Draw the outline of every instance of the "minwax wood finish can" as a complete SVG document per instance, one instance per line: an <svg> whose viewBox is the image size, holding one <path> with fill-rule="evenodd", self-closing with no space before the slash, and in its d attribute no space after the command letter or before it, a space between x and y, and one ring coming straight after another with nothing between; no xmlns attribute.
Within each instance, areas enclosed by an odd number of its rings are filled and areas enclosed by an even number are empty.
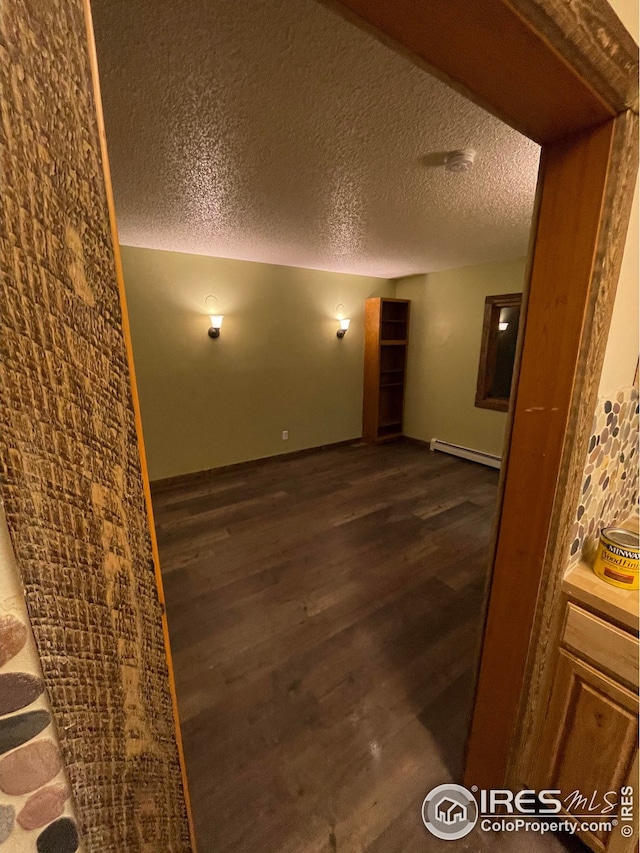
<svg viewBox="0 0 640 853"><path fill-rule="evenodd" d="M639 589L639 567L640 539L638 534L622 528L609 527L602 530L594 564L594 573L603 580L619 588L634 590Z"/></svg>

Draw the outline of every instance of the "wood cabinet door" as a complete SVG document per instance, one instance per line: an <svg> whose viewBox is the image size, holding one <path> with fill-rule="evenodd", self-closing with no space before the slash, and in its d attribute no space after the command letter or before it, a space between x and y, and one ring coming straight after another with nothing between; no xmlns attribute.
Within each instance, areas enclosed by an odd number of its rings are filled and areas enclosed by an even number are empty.
<svg viewBox="0 0 640 853"><path fill-rule="evenodd" d="M566 651L560 650L554 683L541 740L535 777L537 788L559 789L567 805L567 813L577 815L600 814L606 792L615 791L618 799L620 788L628 783L637 750L638 724L638 697L633 693ZM597 853L608 849L610 842L618 842L619 826L611 833L585 831L578 834ZM573 807L569 799L577 791L584 798L579 806L577 796ZM638 838L634 830L629 850L633 850ZM612 819L616 815L617 809L611 812Z"/></svg>

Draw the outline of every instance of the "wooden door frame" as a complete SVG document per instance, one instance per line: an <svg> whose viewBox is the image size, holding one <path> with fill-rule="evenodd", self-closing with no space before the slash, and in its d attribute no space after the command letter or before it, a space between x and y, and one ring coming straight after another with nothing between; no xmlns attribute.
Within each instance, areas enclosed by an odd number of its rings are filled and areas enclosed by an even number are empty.
<svg viewBox="0 0 640 853"><path fill-rule="evenodd" d="M517 759L531 727L531 712L541 689L548 636L568 552L569 537L574 516L630 214L638 160L637 128L638 48L605 0L569 4L562 0L387 0L340 0L329 5L377 35L542 146L540 175L525 292L526 312L501 481L484 635L466 758L465 783L485 788L517 783Z"/></svg>

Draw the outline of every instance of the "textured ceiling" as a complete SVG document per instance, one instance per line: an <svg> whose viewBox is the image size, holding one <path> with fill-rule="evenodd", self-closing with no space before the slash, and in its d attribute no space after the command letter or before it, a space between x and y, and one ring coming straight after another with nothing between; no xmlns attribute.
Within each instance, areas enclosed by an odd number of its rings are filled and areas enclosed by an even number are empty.
<svg viewBox="0 0 640 853"><path fill-rule="evenodd" d="M540 148L315 0L92 0L108 142L121 243L129 245L389 277L517 257L526 252ZM443 152L468 146L478 149L475 169L467 174L446 173L439 163Z"/></svg>

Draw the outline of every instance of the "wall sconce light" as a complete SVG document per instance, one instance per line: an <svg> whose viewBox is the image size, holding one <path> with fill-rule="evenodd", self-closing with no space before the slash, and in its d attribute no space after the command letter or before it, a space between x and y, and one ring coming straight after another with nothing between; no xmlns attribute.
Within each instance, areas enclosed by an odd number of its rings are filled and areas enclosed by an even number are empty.
<svg viewBox="0 0 640 853"><path fill-rule="evenodd" d="M340 328L337 332L338 339L343 339L349 327L350 323L350 319L345 318L344 314L346 310L344 304L338 303L335 308L336 316L340 324Z"/></svg>
<svg viewBox="0 0 640 853"><path fill-rule="evenodd" d="M210 327L208 331L208 335L212 338L219 338L224 315L210 315L210 319L211 323Z"/></svg>
<svg viewBox="0 0 640 853"><path fill-rule="evenodd" d="M340 340L345 336L350 324L350 319L340 319L340 328L337 332L337 336Z"/></svg>
<svg viewBox="0 0 640 853"><path fill-rule="evenodd" d="M507 322L500 322L499 321L498 326L499 331L505 331L508 327L509 323Z"/></svg>
<svg viewBox="0 0 640 853"><path fill-rule="evenodd" d="M218 308L218 299L213 295L208 295L205 300L205 305L210 318L210 327L208 331L209 338L217 338L220 336L220 332L223 320L223 315L215 313Z"/></svg>

